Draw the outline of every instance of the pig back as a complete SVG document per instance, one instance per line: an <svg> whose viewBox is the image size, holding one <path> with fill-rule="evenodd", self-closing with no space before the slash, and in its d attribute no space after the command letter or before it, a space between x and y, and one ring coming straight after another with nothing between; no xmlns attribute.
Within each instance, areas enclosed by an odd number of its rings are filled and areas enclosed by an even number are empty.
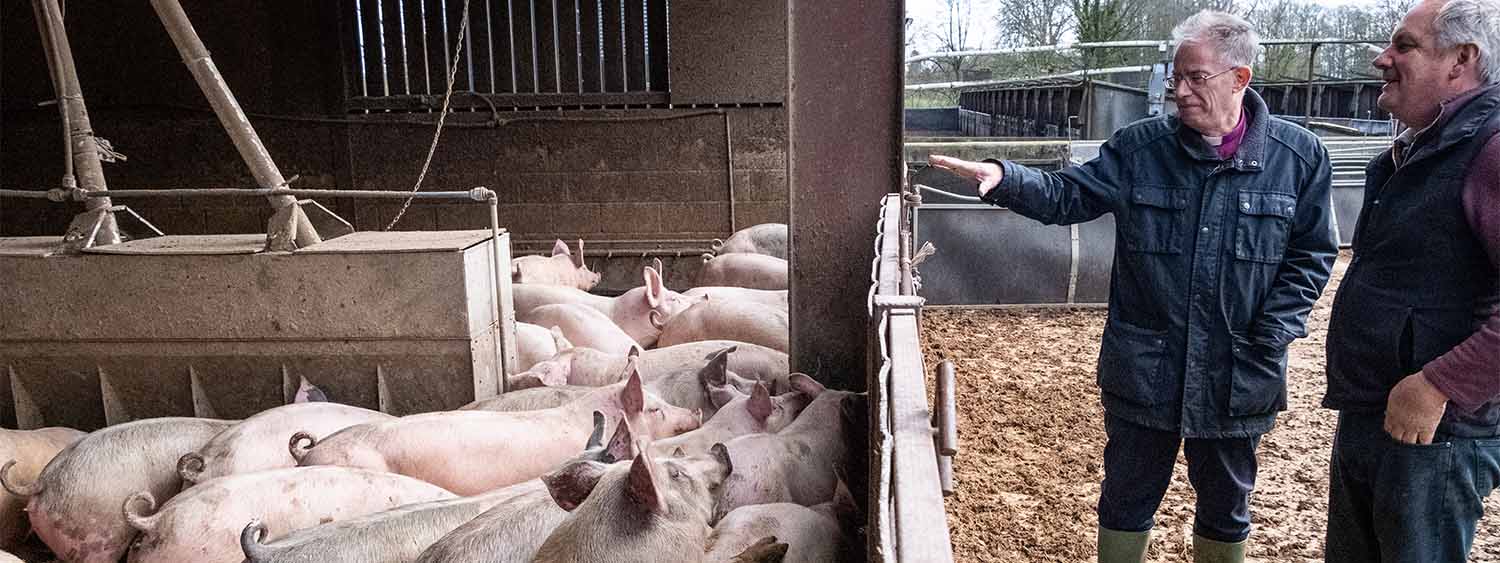
<svg viewBox="0 0 1500 563"><path fill-rule="evenodd" d="M537 387L514 391L475 401L463 406L458 410L483 410L501 412L512 412L548 409L564 405L598 388L595 387L564 385L556 386Z"/></svg>
<svg viewBox="0 0 1500 563"><path fill-rule="evenodd" d="M304 432L319 440L346 427L369 422L393 419L392 415L358 407L329 402L310 402L285 405L267 410L238 423L215 436L196 452L202 463L195 469L189 462L180 466L182 477L190 483L202 482L215 477L277 468L297 466L297 461L289 453L287 443L294 433Z"/></svg>
<svg viewBox="0 0 1500 563"><path fill-rule="evenodd" d="M54 427L34 430L20 430L0 429L0 463L15 460L15 464L5 473L10 483L33 483L44 468L58 452L83 436L84 432L66 428ZM27 499L0 489L0 548L13 549L21 543L31 529L24 511Z"/></svg>
<svg viewBox="0 0 1500 563"><path fill-rule="evenodd" d="M416 563L493 563L530 561L543 542L568 514L556 504L539 478L512 487L516 494L449 532L422 552Z"/></svg>
<svg viewBox="0 0 1500 563"><path fill-rule="evenodd" d="M146 515L153 503L143 501L144 507L126 506L132 525L141 531L141 538L130 551L129 563L163 563L189 561L200 563L240 563L244 558L239 538L247 523L258 519L265 527L269 538L278 538L293 531L382 511L408 504L454 498L454 494L429 483L400 475L349 467L323 466L289 468L228 476L202 483L160 505L154 514Z"/></svg>
<svg viewBox="0 0 1500 563"><path fill-rule="evenodd" d="M201 447L216 434L231 426L234 422L214 419L169 417L139 420L108 427L83 437L60 452L47 466L36 482L41 489L30 501L28 508L33 527L46 544L63 560L115 560L123 553L135 532L123 519L120 508L127 497L139 491L148 491L160 498L169 498L180 490L182 483L176 469L178 458Z"/></svg>

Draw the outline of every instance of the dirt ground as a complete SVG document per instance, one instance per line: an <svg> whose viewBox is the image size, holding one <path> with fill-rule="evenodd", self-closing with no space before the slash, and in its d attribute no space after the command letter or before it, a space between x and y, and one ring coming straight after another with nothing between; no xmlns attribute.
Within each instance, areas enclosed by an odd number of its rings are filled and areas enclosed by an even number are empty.
<svg viewBox="0 0 1500 563"><path fill-rule="evenodd" d="M923 312L924 353L930 374L941 359L953 359L957 367L961 450L955 460L956 491L946 502L957 562L1094 561L1095 511L1102 475L1103 421L1094 374L1105 315L1102 309L1040 310L1000 310L930 309ZM1289 407L1262 441L1257 488L1251 499L1253 528L1249 556L1258 561L1321 561L1327 509L1327 463L1335 420L1334 412L1318 407L1325 389L1323 348L1330 304L1348 258L1347 253L1337 263L1333 281L1311 315L1309 337L1293 343L1289 363ZM1191 562L1190 542L1193 516L1193 492L1187 481L1185 463L1180 455L1172 483L1160 508L1148 561ZM1500 563L1500 494L1491 494L1470 561Z"/></svg>

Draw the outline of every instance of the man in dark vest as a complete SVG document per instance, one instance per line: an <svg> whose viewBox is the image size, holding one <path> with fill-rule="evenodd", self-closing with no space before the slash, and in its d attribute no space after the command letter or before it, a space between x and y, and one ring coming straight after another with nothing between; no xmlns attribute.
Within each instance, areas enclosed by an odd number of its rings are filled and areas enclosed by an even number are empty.
<svg viewBox="0 0 1500 563"><path fill-rule="evenodd" d="M1390 149L1368 164L1364 204L1353 241L1353 258L1335 298L1327 342L1328 391L1323 405L1340 411L1330 467L1330 502L1325 557L1330 562L1457 562L1466 560L1487 495L1500 483L1500 136L1500 3L1495 0L1425 0L1410 11L1397 28L1389 47L1373 62L1386 80L1377 103L1408 127Z"/></svg>
<svg viewBox="0 0 1500 563"><path fill-rule="evenodd" d="M1194 562L1243 562L1251 524L1249 500L1257 474L1256 447L1286 404L1287 345L1305 334L1305 318L1327 282L1337 249L1331 225L1330 196L1331 169L1325 148L1310 131L1272 116L1262 98L1249 87L1258 46L1255 30L1242 17L1204 10L1177 25L1171 78L1177 114L1143 120L1115 132L1092 161L1051 174L1009 162L971 162L933 154L929 162L976 181L983 200L1048 224L1081 223L1111 212L1117 229L1109 305L1097 373L1105 414L1104 478L1098 503L1098 560L1103 563L1143 562L1156 512L1170 482L1179 450L1185 454L1196 501L1193 543Z"/></svg>

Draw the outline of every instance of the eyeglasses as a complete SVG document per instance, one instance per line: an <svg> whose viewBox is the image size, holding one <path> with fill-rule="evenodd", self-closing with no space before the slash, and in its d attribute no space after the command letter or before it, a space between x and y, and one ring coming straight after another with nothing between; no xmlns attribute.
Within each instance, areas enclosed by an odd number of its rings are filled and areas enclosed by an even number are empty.
<svg viewBox="0 0 1500 563"><path fill-rule="evenodd" d="M1175 74L1166 78L1165 83L1166 87L1175 89L1180 84L1184 81L1193 89L1201 88L1211 79L1239 68L1240 67L1236 66L1216 73L1210 74L1200 72L1189 75L1185 77Z"/></svg>

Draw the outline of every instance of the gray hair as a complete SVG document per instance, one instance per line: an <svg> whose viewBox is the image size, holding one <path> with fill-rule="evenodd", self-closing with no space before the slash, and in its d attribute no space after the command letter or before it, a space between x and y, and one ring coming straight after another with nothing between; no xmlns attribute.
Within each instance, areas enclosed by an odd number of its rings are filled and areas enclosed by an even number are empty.
<svg viewBox="0 0 1500 563"><path fill-rule="evenodd" d="M1500 81L1500 73L1492 60L1500 50L1500 3L1495 0L1448 0L1438 11L1433 22L1438 47L1446 50L1466 44L1475 44L1480 55L1476 65L1481 83L1488 84Z"/></svg>
<svg viewBox="0 0 1500 563"><path fill-rule="evenodd" d="M1173 45L1180 45L1183 41L1192 40L1207 43L1225 63L1237 66L1252 66L1259 47L1258 34L1248 21L1236 15L1212 10L1203 10L1181 22L1172 31ZM1487 0L1452 0L1456 1L1483 2Z"/></svg>

